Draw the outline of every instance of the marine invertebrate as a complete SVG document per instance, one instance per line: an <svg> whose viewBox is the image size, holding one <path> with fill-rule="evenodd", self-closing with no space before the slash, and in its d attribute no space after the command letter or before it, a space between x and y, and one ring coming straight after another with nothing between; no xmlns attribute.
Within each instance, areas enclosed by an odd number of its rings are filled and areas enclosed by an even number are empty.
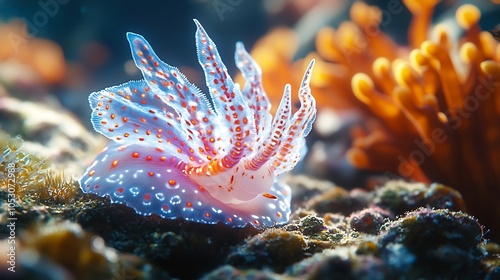
<svg viewBox="0 0 500 280"><path fill-rule="evenodd" d="M419 5L416 1L406 1L408 7L415 16L410 31L412 49L408 56L396 57L379 57L374 60L371 69L363 69L352 78L353 93L382 124L369 132L356 131L353 146L348 153L349 160L358 168L390 172L425 182L439 182L456 188L463 196L470 213L477 216L498 237L500 208L496 198L500 196L500 148L500 127L497 120L500 116L499 104L497 96L500 91L500 46L489 32L481 31L479 24L480 12L474 5L463 5L456 10L456 21L464 30L464 36L457 42L452 41L444 25L437 25L433 30L435 40L428 39L425 35L431 19L421 19L422 10L431 15L434 1ZM423 20L425 24L416 23Z"/></svg>
<svg viewBox="0 0 500 280"><path fill-rule="evenodd" d="M236 46L235 60L247 81L242 91L230 78L214 44L200 24L195 20L197 26L196 39L198 59L204 71L210 95L203 94L175 68L161 61L143 37L132 33L127 34L135 64L143 72L144 80L134 81L93 93L89 97L92 114L91 122L96 130L113 141L88 168L80 180L82 191L111 197L112 202L124 203L142 215L156 214L167 219L182 218L186 220L211 224L221 222L233 226L241 227L249 223L256 227L270 226L287 222L290 212L290 201L291 193L289 187L277 181L276 176L290 170L300 158L305 136L309 133L316 114L315 100L310 93L309 84L313 63L309 65L299 90L301 107L291 116L291 87L286 85L283 97L274 120L269 112L270 105L261 83L260 69L239 42Z"/></svg>

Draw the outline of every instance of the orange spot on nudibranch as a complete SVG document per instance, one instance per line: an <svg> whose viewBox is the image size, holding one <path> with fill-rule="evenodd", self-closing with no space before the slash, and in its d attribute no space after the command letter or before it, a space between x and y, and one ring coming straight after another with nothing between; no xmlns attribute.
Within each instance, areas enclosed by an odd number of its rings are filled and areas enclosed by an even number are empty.
<svg viewBox="0 0 500 280"><path fill-rule="evenodd" d="M89 172L89 176L93 176L91 175L95 174L96 170L93 170Z"/></svg>
<svg viewBox="0 0 500 280"><path fill-rule="evenodd" d="M118 160L114 160L111 165L112 168L116 167L118 164Z"/></svg>
<svg viewBox="0 0 500 280"><path fill-rule="evenodd" d="M156 174L153 172L148 172L148 174L151 178L152 177Z"/></svg>
<svg viewBox="0 0 500 280"><path fill-rule="evenodd" d="M191 202L187 202L186 205L187 207L191 208L192 207L192 203Z"/></svg>
<svg viewBox="0 0 500 280"><path fill-rule="evenodd" d="M171 178L168 182L169 185L172 186L176 185L176 181L172 179Z"/></svg>
<svg viewBox="0 0 500 280"><path fill-rule="evenodd" d="M149 200L151 197L151 195L149 194L145 194L144 197L145 200Z"/></svg>
<svg viewBox="0 0 500 280"><path fill-rule="evenodd" d="M139 158L139 153L137 152L133 152L132 155L133 158Z"/></svg>
<svg viewBox="0 0 500 280"><path fill-rule="evenodd" d="M277 199L277 197L271 194L267 193L263 193L262 195L267 198L272 199Z"/></svg>

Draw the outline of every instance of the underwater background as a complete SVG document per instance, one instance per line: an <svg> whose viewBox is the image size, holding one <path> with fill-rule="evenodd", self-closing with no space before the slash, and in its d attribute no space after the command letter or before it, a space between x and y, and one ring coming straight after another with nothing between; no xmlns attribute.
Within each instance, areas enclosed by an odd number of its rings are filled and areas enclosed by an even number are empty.
<svg viewBox="0 0 500 280"><path fill-rule="evenodd" d="M0 0L0 279L407 279L500 279L500 139L500 2L495 0L468 1L406 0L370 1L330 0L206 0L168 1ZM144 78L132 59L126 32L133 32L146 37L160 59L178 69L203 92L210 92L198 60L193 19L197 19L213 40L230 76L243 87L245 81L234 60L237 41L243 43L262 70L262 84L271 103L270 114L275 115L286 84L291 84L293 113L300 110L299 87L311 59L316 60L309 84L317 109L316 119L306 140L307 151L292 171L274 179L291 187L290 217L288 221L266 229L254 226L232 227L224 223L210 224L138 214L134 207L113 203L108 196L89 194L79 182L89 165L111 141L94 130L91 119L90 93Z"/></svg>

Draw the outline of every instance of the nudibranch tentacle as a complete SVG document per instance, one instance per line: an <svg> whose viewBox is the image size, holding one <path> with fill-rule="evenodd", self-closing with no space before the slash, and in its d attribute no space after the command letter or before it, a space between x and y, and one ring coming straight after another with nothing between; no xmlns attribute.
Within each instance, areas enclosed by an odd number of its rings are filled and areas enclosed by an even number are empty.
<svg viewBox="0 0 500 280"><path fill-rule="evenodd" d="M275 156L283 140L286 135L286 125L291 116L291 89L290 85L286 85L284 93L275 117L273 121L268 135L260 140L262 144L258 145L257 152L255 155L251 156L247 166L252 170L257 170L265 164L266 164L271 157Z"/></svg>
<svg viewBox="0 0 500 280"><path fill-rule="evenodd" d="M305 139L304 137L308 135L312 128L312 123L314 122L316 115L316 101L312 97L309 85L313 66L314 66L314 59L309 65L305 73L299 90L300 106L299 110L295 113L290 121L290 126L286 132L288 136L285 142L278 151L278 155L272 165L276 168L275 174L278 175L283 173L292 169L300 159L301 149L305 143Z"/></svg>
<svg viewBox="0 0 500 280"><path fill-rule="evenodd" d="M209 91L208 95L204 94L174 67L163 62L158 58L149 44L142 36L131 33L127 34L135 64L142 72L144 80L131 82L92 93L89 98L92 114L91 120L95 130L113 141L88 168L80 180L82 191L110 197L112 202L125 204L144 216L154 214L169 219L179 218L202 223L215 223L220 222L233 226L240 227L250 224L256 227L279 225L287 222L290 214L291 191L289 187L279 182L277 175L289 170L296 164L304 147L304 138L309 132L316 113L315 101L310 92L309 81L314 61L308 67L299 90L300 107L292 116L291 89L287 84L274 120L270 113L270 103L262 86L260 68L239 42L236 47L235 59L247 82L243 89L233 82L220 58L217 48L197 20L196 40L198 59L204 71Z"/></svg>
<svg viewBox="0 0 500 280"><path fill-rule="evenodd" d="M246 82L242 92L243 96L247 98L247 102L250 108L253 112L255 123L256 135L262 135L261 131L268 129L272 119L272 116L269 111L271 106L268 98L263 88L262 84L261 69L245 49L242 43L238 42L236 45L235 60L237 66L241 72Z"/></svg>
<svg viewBox="0 0 500 280"><path fill-rule="evenodd" d="M228 138L221 141L230 141L227 144L227 154L221 158L220 163L225 170L234 167L245 155L252 144L252 140L255 136L255 125L253 117L247 104L244 100L239 87L234 83L229 75L225 66L221 60L215 44L208 36L199 22L195 20L197 26L196 39L196 43L199 62L204 71L207 84L211 98L218 116L222 118L223 125L222 129L226 130Z"/></svg>

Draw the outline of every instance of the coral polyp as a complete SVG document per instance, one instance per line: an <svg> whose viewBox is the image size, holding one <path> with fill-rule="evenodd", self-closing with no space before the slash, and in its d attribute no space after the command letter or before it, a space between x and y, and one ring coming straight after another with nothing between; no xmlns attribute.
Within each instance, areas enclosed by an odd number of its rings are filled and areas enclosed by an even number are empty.
<svg viewBox="0 0 500 280"><path fill-rule="evenodd" d="M421 29L431 23L424 24L419 16L415 17L410 32L412 44L416 45L407 56L391 60L385 57L379 57L373 63L371 68L352 76L352 87L354 94L383 124L371 132L357 134L353 146L348 153L349 159L357 168L392 172L406 177L428 182L435 181L449 185L459 190L464 197L469 210L483 221L487 227L499 229L500 208L495 198L500 196L498 185L500 181L500 127L497 120L500 116L500 108L497 96L500 91L500 46L489 32L481 31L479 26L480 12L474 5L463 5L456 12L456 21L465 31L458 44L451 39L445 26L437 25L433 30L435 40L424 38ZM412 1L407 1L412 12L418 14Z"/></svg>
<svg viewBox="0 0 500 280"><path fill-rule="evenodd" d="M233 82L221 60L215 45L200 24L195 20L197 26L196 39L199 62L205 73L209 94L203 94L175 68L161 61L143 37L132 33L127 34L135 64L142 72L144 80L134 81L93 93L89 96L93 125L96 130L113 141L88 168L80 181L82 191L110 197L113 202L124 203L143 215L155 214L168 219L182 218L191 221L213 224L219 222L239 227L249 224L258 227L278 225L288 222L291 192L289 187L279 182L276 176L293 168L300 158L304 148L304 138L309 132L316 115L316 104L309 87L313 62L307 68L299 90L300 107L292 116L291 87L287 84L274 120L269 111L271 106L262 86L260 68L245 50L241 43L236 44L235 62L247 80L243 89Z"/></svg>

